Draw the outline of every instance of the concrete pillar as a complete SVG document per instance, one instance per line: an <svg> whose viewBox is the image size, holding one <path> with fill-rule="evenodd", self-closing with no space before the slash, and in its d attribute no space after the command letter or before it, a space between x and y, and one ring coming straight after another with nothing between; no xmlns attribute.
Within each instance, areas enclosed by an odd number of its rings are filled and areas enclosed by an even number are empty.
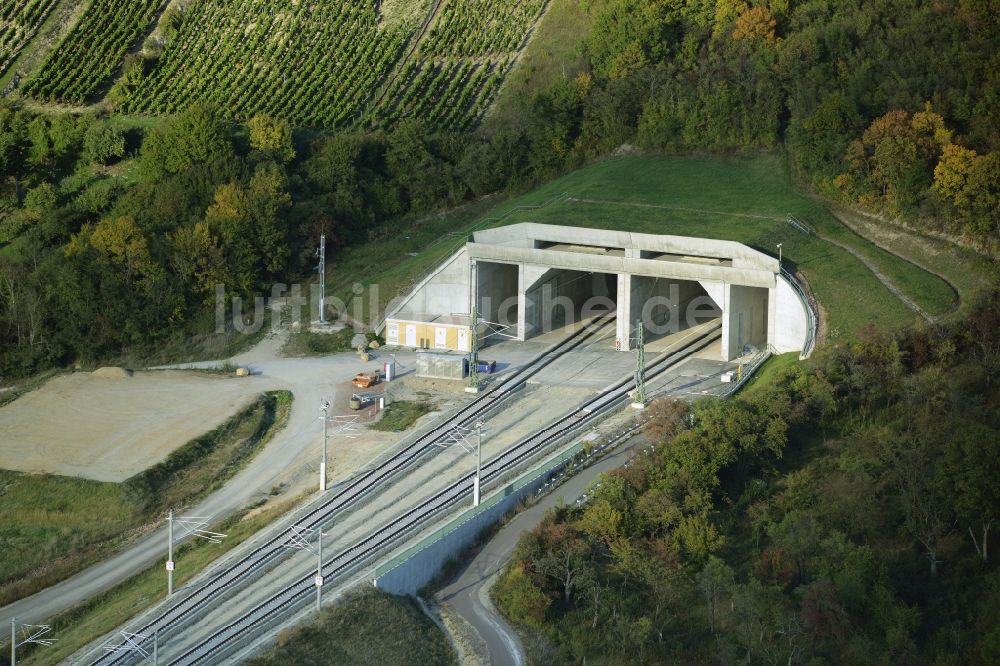
<svg viewBox="0 0 1000 666"><path fill-rule="evenodd" d="M522 263L518 265L518 290L517 294L518 300L518 319L516 335L516 339L523 342L526 338L526 326L525 322L527 314L526 311L526 292L527 288L526 281L526 266Z"/></svg>
<svg viewBox="0 0 1000 666"><path fill-rule="evenodd" d="M469 315L472 316L472 310L479 304L479 297L478 266L476 261L472 260L470 263L470 276L469 299ZM475 326L475 321L471 323Z"/></svg>
<svg viewBox="0 0 1000 666"><path fill-rule="evenodd" d="M731 295L732 287L730 283L724 283L722 290L722 302L718 303L722 310L721 356L723 360L730 360L734 357L731 353L730 337L732 309L731 306Z"/></svg>
<svg viewBox="0 0 1000 666"><path fill-rule="evenodd" d="M633 329L632 312L632 274L622 273L618 275L616 305L617 303L616 338L618 348L622 351L631 350Z"/></svg>
<svg viewBox="0 0 1000 666"><path fill-rule="evenodd" d="M545 276L549 269L547 267L530 264L521 264L518 279L518 298L519 316L518 329L519 339L524 340L531 336L537 335L542 322L540 309L541 305L536 293L534 297L529 298L529 295L540 280Z"/></svg>
<svg viewBox="0 0 1000 666"><path fill-rule="evenodd" d="M770 346L776 346L776 337L777 331L776 327L777 313L777 288L770 288L768 291L768 306L767 310L768 314L767 323L767 344Z"/></svg>
<svg viewBox="0 0 1000 666"><path fill-rule="evenodd" d="M618 276L617 285L617 299L616 340L621 351L628 351L633 347L634 323L637 316L633 306L633 275L621 272ZM624 253L626 258L641 258L641 250L634 248L625 248ZM641 314L642 303L636 303Z"/></svg>

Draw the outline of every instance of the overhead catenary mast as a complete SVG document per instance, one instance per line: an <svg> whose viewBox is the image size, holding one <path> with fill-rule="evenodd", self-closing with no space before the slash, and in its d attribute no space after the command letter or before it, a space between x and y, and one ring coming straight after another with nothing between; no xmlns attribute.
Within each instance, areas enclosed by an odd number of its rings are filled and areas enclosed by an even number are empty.
<svg viewBox="0 0 1000 666"><path fill-rule="evenodd" d="M474 388L479 388L478 361L478 310L476 306L473 306L471 316L471 330L470 335L471 343L469 375L469 387Z"/></svg>
<svg viewBox="0 0 1000 666"><path fill-rule="evenodd" d="M319 274L319 324L326 324L325 317L325 231L321 235L320 243L317 252L319 259L317 270Z"/></svg>
<svg viewBox="0 0 1000 666"><path fill-rule="evenodd" d="M640 409L644 407L646 402L645 377L644 342L644 331L641 319L636 319L636 359L635 382L635 391L633 395L633 406Z"/></svg>

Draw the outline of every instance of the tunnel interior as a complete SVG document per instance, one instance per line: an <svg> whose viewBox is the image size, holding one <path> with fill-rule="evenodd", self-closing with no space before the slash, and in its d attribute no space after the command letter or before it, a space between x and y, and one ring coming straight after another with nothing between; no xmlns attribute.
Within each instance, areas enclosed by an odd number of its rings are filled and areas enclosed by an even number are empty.
<svg viewBox="0 0 1000 666"><path fill-rule="evenodd" d="M722 313L720 302L723 298L722 285L708 285L715 293L713 297L700 282L653 277L631 276L629 315L632 326L637 320L642 322L644 338L647 343L655 341L720 317Z"/></svg>
<svg viewBox="0 0 1000 666"><path fill-rule="evenodd" d="M754 287L732 285L730 289L729 306L729 328L728 332L730 355L736 356L752 350L761 350L766 348L768 339L768 313L769 293L767 289Z"/></svg>
<svg viewBox="0 0 1000 666"><path fill-rule="evenodd" d="M618 278L616 274L558 269L551 269L526 267L525 294L525 337L530 338L610 311L614 312L617 307Z"/></svg>
<svg viewBox="0 0 1000 666"><path fill-rule="evenodd" d="M516 335L519 319L518 297L520 281L520 265L479 261L476 266L477 283L476 287L478 316L493 325L490 330Z"/></svg>

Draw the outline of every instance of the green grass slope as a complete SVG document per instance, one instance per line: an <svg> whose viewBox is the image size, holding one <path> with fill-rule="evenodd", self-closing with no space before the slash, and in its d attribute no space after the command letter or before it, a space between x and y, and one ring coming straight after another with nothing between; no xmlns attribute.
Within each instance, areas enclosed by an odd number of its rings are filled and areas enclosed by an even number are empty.
<svg viewBox="0 0 1000 666"><path fill-rule="evenodd" d="M776 156L720 158L681 158L657 156L630 156L595 164L550 183L493 211L496 216L516 207L540 203L563 194L563 200L537 211L517 212L506 217L504 224L531 222L623 230L657 234L670 234L734 240L776 257L778 243L783 243L783 257L788 267L799 270L805 276L827 314L829 336L853 336L868 324L893 328L913 322L915 315L857 257L821 237L804 235L785 222L789 214L809 223L819 234L849 245L867 257L908 297L934 315L951 309L955 294L944 280L870 243L843 227L823 206L797 192L787 174L783 158Z"/></svg>
<svg viewBox="0 0 1000 666"><path fill-rule="evenodd" d="M448 665L457 663L451 648L440 630L419 608L412 599L388 595L370 589L351 597L332 608L325 610L317 622L281 635L277 646L268 653L248 662L250 666L285 666L291 664L336 664L340 666L384 666L410 664L425 666Z"/></svg>
<svg viewBox="0 0 1000 666"><path fill-rule="evenodd" d="M766 155L757 157L695 158L656 156L627 156L591 165L487 210L482 205L419 225L410 236L351 250L329 278L332 293L344 294L351 283L379 284L379 300L383 305L393 296L404 291L466 240L465 232L477 228L525 222L626 230L646 233L697 236L738 241L776 257L778 243L783 243L783 258L788 267L802 272L826 314L828 340L856 336L867 324L893 329L914 322L917 316L877 278L860 259L824 237L848 246L866 258L907 297L933 316L952 310L956 296L947 281L873 244L842 225L822 205L798 192L790 181L783 157ZM786 223L789 214L810 224L820 235L805 235ZM418 252L419 242L437 239L433 246ZM367 314L370 308L368 294L357 312ZM371 272L371 266L388 265L382 272ZM386 262L385 256L398 256L400 261Z"/></svg>

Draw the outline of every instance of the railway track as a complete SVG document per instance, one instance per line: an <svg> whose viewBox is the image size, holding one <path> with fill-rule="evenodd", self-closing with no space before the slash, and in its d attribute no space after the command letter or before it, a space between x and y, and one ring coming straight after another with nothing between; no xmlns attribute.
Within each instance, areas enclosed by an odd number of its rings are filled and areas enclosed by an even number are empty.
<svg viewBox="0 0 1000 666"><path fill-rule="evenodd" d="M472 424L526 384L528 380L567 353L591 341L603 327L614 319L614 313L610 312L599 316L571 335L541 352L511 376L501 379L496 386L478 396L431 430L419 436L379 465L357 473L346 482L334 487L328 498L309 510L293 524L297 527L313 529L332 520L378 488L412 466L455 428ZM288 535L283 530L243 557L215 574L134 632L141 635L164 634L181 623L189 624L199 612L218 599L219 594L258 574L290 553L284 546ZM130 663L131 656L127 653L110 653L91 663L105 665Z"/></svg>
<svg viewBox="0 0 1000 666"><path fill-rule="evenodd" d="M297 580L171 660L171 666L215 663L242 644L256 630L266 627L313 601L315 570L311 570ZM347 549L340 552L323 564L322 574L325 580L347 575L363 566L396 541L418 529L468 496L470 484L474 475L469 473ZM632 379L623 379L547 427L524 439L507 451L485 463L483 467L483 484L494 480L586 423L607 412L627 398L634 387ZM647 378L653 379L720 338L722 327L716 326L647 365Z"/></svg>

